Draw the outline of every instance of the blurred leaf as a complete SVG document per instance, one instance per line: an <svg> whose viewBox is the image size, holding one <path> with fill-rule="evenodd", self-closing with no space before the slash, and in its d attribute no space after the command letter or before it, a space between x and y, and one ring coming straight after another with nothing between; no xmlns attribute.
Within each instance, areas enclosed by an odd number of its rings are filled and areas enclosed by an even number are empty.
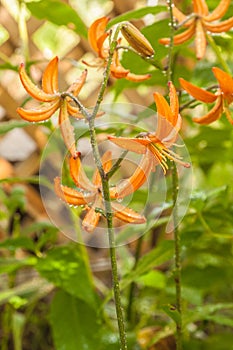
<svg viewBox="0 0 233 350"><path fill-rule="evenodd" d="M13 121L1 122L0 125L0 135L6 134L8 132L16 128L22 128L29 125L29 123L24 121L18 120L11 120Z"/></svg>
<svg viewBox="0 0 233 350"><path fill-rule="evenodd" d="M31 176L29 177L12 177L1 179L0 178L0 183L21 183L23 182L35 184L39 184L53 189L54 188L52 184L50 183L46 177L42 176Z"/></svg>
<svg viewBox="0 0 233 350"><path fill-rule="evenodd" d="M210 318L208 317L212 318L212 316L217 316L215 313L219 311L228 310L232 310L233 308L233 303L217 303L215 304L209 304L201 306L196 307L194 310L190 311L187 312L184 318L184 323L186 324L192 322L200 321L201 320L206 320ZM220 317L222 316L220 313Z"/></svg>
<svg viewBox="0 0 233 350"><path fill-rule="evenodd" d="M146 273L152 269L164 263L170 259L171 259L174 253L174 242L172 241L168 241L168 240L160 243L157 247L153 249L148 253L141 257L135 270L133 270L127 275L123 277L122 284L122 288L126 287L129 284L133 281L135 281L137 278Z"/></svg>
<svg viewBox="0 0 233 350"><path fill-rule="evenodd" d="M143 275L136 279L136 282L140 283L145 286L150 287L152 287L156 289L163 289L165 286L165 278L164 274L159 271L155 270L153 270L148 273Z"/></svg>
<svg viewBox="0 0 233 350"><path fill-rule="evenodd" d="M23 313L15 312L14 311L12 318L12 329L14 345L14 350L22 350L22 342L24 326L26 321L26 317Z"/></svg>
<svg viewBox="0 0 233 350"><path fill-rule="evenodd" d="M158 6L148 6L134 10L126 12L116 17L115 17L108 23L107 28L108 29L112 26L118 23L125 21L129 21L129 20L142 18L144 16L148 14L156 14L160 12L167 11L167 7L166 6L162 6L156 5Z"/></svg>
<svg viewBox="0 0 233 350"><path fill-rule="evenodd" d="M5 240L2 242L0 242L0 248L4 248L10 250L10 251L14 251L19 248L26 249L32 251L34 250L34 243L31 238L23 236L23 237L10 238Z"/></svg>
<svg viewBox="0 0 233 350"><path fill-rule="evenodd" d="M57 350L70 350L79 349L92 350L97 348L100 340L98 336L100 325L97 314L92 308L82 300L78 299L63 291L56 292L56 294L52 302L50 314L50 319L55 345Z"/></svg>
<svg viewBox="0 0 233 350"><path fill-rule="evenodd" d="M180 322L180 318L181 318L180 314L176 309L174 306L170 305L164 305L162 308L167 315L176 322Z"/></svg>
<svg viewBox="0 0 233 350"><path fill-rule="evenodd" d="M85 25L81 19L76 11L70 6L58 0L52 0L48 1L46 0L42 0L38 2L31 2L26 4L33 16L39 19L45 19L55 24L60 25L64 25L68 27L68 28L72 28L75 32L86 38L87 38L87 30Z"/></svg>
<svg viewBox="0 0 233 350"><path fill-rule="evenodd" d="M0 65L0 70L8 70L6 69L12 70L18 73L18 66L12 65L11 63L7 62L4 63ZM0 130L1 132L1 127Z"/></svg>
<svg viewBox="0 0 233 350"><path fill-rule="evenodd" d="M93 286L90 280L90 277L87 271L85 263L77 245L68 245L66 246L56 247L52 250L48 251L46 256L38 260L38 263L36 267L39 273L45 278L51 282L56 286L61 288L73 296L77 297L84 301L93 307L96 307L96 301L97 301Z"/></svg>
<svg viewBox="0 0 233 350"><path fill-rule="evenodd" d="M20 259L8 258L9 259L4 258L1 258L0 261L0 274L3 273L10 273L16 271L22 267L33 266L36 264L37 260L37 258L33 257L27 257L29 258L22 259L18 260Z"/></svg>

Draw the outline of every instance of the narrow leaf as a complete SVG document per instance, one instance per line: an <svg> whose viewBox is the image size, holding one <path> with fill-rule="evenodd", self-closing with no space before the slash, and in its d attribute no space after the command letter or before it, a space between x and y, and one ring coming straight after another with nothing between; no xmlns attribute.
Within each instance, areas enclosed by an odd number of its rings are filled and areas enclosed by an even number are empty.
<svg viewBox="0 0 233 350"><path fill-rule="evenodd" d="M16 128L22 128L29 125L29 123L24 121L18 120L11 120L13 121L1 122L0 125L0 135L6 134L8 132Z"/></svg>

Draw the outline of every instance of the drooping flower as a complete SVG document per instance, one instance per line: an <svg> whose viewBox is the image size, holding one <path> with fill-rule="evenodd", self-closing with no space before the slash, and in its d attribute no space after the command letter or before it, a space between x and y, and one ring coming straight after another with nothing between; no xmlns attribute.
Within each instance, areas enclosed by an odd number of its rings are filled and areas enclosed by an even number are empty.
<svg viewBox="0 0 233 350"><path fill-rule="evenodd" d="M65 202L71 205L78 206L83 206L83 209L87 212L84 217L82 223L82 227L88 232L93 232L97 226L104 210L104 203L102 189L101 178L98 170L95 171L91 182L83 169L83 167L79 156L74 160L71 156L70 161L70 173L74 182L78 189L72 188L62 185L59 177L55 177L55 191L58 197L59 197ZM119 203L111 202L112 209L114 217L124 222L129 223L141 224L146 221L145 217L131 209L126 207ZM112 156L111 151L106 151L102 158L103 169L106 173L112 168ZM115 198L115 188L110 188L110 192L111 198Z"/></svg>
<svg viewBox="0 0 233 350"><path fill-rule="evenodd" d="M215 33L220 33L229 31L233 25L233 17L232 17L221 22L219 22L224 15L227 11L230 4L231 0L221 0L219 4L212 13L209 13L208 7L205 0L193 0L193 13L187 16L180 11L175 5L173 8L173 16L177 19L179 26L187 28L187 29L181 33L174 36L174 45L178 45L186 42L193 37L195 37L195 41L196 55L197 59L202 59L205 54L207 44L206 37L206 32ZM167 45L171 42L169 38L163 38L158 41L162 44Z"/></svg>
<svg viewBox="0 0 233 350"><path fill-rule="evenodd" d="M157 108L158 119L156 132L141 133L138 137L129 138L123 137L108 136L108 139L120 147L139 154L143 154L138 167L131 177L119 183L116 187L115 196L120 198L133 192L140 187L141 187L148 177L151 171L155 171L155 168L159 163L165 174L168 168L168 159L169 159L181 164L186 167L190 166L189 164L182 161L180 156L175 153L170 149L177 139L178 133L181 127L181 117L179 113L179 105L175 87L170 81L169 83L169 88L170 106L164 97L158 93L154 93L154 98Z"/></svg>
<svg viewBox="0 0 233 350"><path fill-rule="evenodd" d="M209 124L215 121L220 118L223 112L225 112L227 118L233 126L233 120L231 116L231 113L229 109L229 105L233 102L233 78L227 73L217 67L213 67L212 70L219 84L219 87L215 93L210 92L196 86L190 83L182 78L179 79L182 87L192 96L197 100L207 103L211 103L215 102L213 108L205 115L201 117L197 118L193 118L193 122L194 121L200 124Z"/></svg>
<svg viewBox="0 0 233 350"><path fill-rule="evenodd" d="M40 106L35 108L27 109L21 107L17 108L17 113L24 119L30 122L39 122L48 120L58 109L60 109L59 118L59 124L65 143L71 154L75 158L77 157L77 153L75 145L75 141L73 133L73 127L70 122L69 116L80 119L84 118L80 112L78 107L73 106L71 103L71 98L67 97L62 97L62 93L58 90L58 57L54 57L48 64L42 76L42 88L40 88L35 85L27 74L23 63L20 65L19 72L20 79L25 89L32 98L44 103ZM87 74L87 70L84 70L80 77L72 84L66 92L72 93L76 97L77 97L86 80Z"/></svg>
<svg viewBox="0 0 233 350"><path fill-rule="evenodd" d="M85 61L83 62L87 65L91 67L106 67L107 61L109 54L109 45L106 40L110 33L110 31L106 31L106 27L109 20L109 17L102 17L93 22L90 27L88 31L88 39L91 46L98 56L98 58L91 64ZM135 74L130 72L129 70L124 68L119 61L118 50L115 50L112 62L110 69L112 76L118 79L124 78L131 81L136 82L140 82L148 79L152 76L150 74L140 75ZM121 39L119 39L118 44L120 43Z"/></svg>

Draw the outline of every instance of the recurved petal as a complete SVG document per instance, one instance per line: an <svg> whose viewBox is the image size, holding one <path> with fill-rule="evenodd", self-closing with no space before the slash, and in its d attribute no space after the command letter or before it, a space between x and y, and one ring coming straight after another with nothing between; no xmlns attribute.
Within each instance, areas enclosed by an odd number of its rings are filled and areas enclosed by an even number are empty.
<svg viewBox="0 0 233 350"><path fill-rule="evenodd" d="M219 23L206 23L205 21L205 26L206 30L207 30L213 33L220 33L229 31L233 26L233 17L232 17L228 19Z"/></svg>
<svg viewBox="0 0 233 350"><path fill-rule="evenodd" d="M111 75L115 78L117 79L126 78L129 73L129 70L127 70L121 66L119 65L112 64L111 67Z"/></svg>
<svg viewBox="0 0 233 350"><path fill-rule="evenodd" d="M224 111L229 122L233 125L233 119L231 115L231 113L228 107L226 107L225 106Z"/></svg>
<svg viewBox="0 0 233 350"><path fill-rule="evenodd" d="M110 141L117 145L118 146L128 150L134 152L141 154L147 153L146 152L147 146L150 142L151 141L147 138L130 138L122 137L108 136L109 141Z"/></svg>
<svg viewBox="0 0 233 350"><path fill-rule="evenodd" d="M90 233L94 231L94 230L98 224L101 216L101 213L97 212L96 209L97 208L103 209L102 199L100 195L97 195L93 204L91 208L89 209L82 222L82 226L86 231Z"/></svg>
<svg viewBox="0 0 233 350"><path fill-rule="evenodd" d="M73 83L72 84L68 89L67 91L68 93L72 93L74 96L78 96L78 95L82 88L86 80L87 74L88 72L86 68L82 73L80 77Z"/></svg>
<svg viewBox="0 0 233 350"><path fill-rule="evenodd" d="M54 114L59 107L60 102L59 99L58 100L45 107L41 107L34 109L25 109L20 107L16 110L18 114L19 114L21 118L30 122L39 122L47 120Z"/></svg>
<svg viewBox="0 0 233 350"><path fill-rule="evenodd" d="M85 194L69 187L65 186L62 185L59 177L54 178L54 187L56 195L65 202L71 205L77 206L86 204L93 201L95 196L91 193L85 193Z"/></svg>
<svg viewBox="0 0 233 350"><path fill-rule="evenodd" d="M112 152L110 151L106 151L102 157L101 159L103 167L104 172L106 173L111 169L112 165ZM101 183L101 178L98 170L97 168L93 176L93 180L92 181L95 186L100 186L102 182Z"/></svg>
<svg viewBox="0 0 233 350"><path fill-rule="evenodd" d="M197 59L202 59L205 55L207 42L206 44L206 34L201 21L202 20L198 19L196 21L196 26L195 41L196 55Z"/></svg>
<svg viewBox="0 0 233 350"><path fill-rule="evenodd" d="M72 156L69 161L70 167L70 174L73 180L77 187L82 188L82 189L95 192L96 191L96 187L93 184L87 177L82 165L80 157L78 156L75 160Z"/></svg>
<svg viewBox="0 0 233 350"><path fill-rule="evenodd" d="M221 96L219 96L217 101L213 108L205 115L199 118L193 118L193 121L200 124L209 124L217 120L221 115L223 111L223 101Z"/></svg>
<svg viewBox="0 0 233 350"><path fill-rule="evenodd" d="M25 70L24 64L22 63L19 68L19 73L20 79L25 89L28 93L28 94L34 98L39 101L46 102L51 102L57 99L58 95L56 94L52 94L44 92L44 91L36 86L32 81L27 74Z"/></svg>
<svg viewBox="0 0 233 350"><path fill-rule="evenodd" d="M74 128L71 123L68 115L67 106L68 103L66 99L62 99L61 102L59 116L59 124L63 138L64 142L66 146L73 158L77 158L78 156L78 152L76 149L74 133Z"/></svg>
<svg viewBox="0 0 233 350"><path fill-rule="evenodd" d="M176 6L173 6L172 12L173 10L173 15L178 21L180 23L186 20L187 18L187 16L182 13Z"/></svg>
<svg viewBox="0 0 233 350"><path fill-rule="evenodd" d="M218 20L222 18L226 12L230 4L231 0L221 0L217 7L216 7L212 13L204 17L204 20L210 22Z"/></svg>
<svg viewBox="0 0 233 350"><path fill-rule="evenodd" d="M185 90L192 96L196 99L203 102L208 103L213 103L217 98L217 96L211 92L205 90L196 86L182 78L179 78L180 83L184 90Z"/></svg>
<svg viewBox="0 0 233 350"><path fill-rule="evenodd" d="M174 45L178 45L183 43L187 41L193 37L195 33L195 23L193 22L188 29L187 29L183 32L174 36ZM164 45L169 45L170 41L170 38L161 38L160 40L159 38L159 43L163 44Z"/></svg>
<svg viewBox="0 0 233 350"><path fill-rule="evenodd" d="M112 205L113 213L115 217L125 222L130 223L141 224L146 222L146 218L133 210L122 205L114 202Z"/></svg>
<svg viewBox="0 0 233 350"><path fill-rule="evenodd" d="M151 74L138 75L133 73L129 72L125 78L127 80L135 82L141 82L147 80L151 78Z"/></svg>
<svg viewBox="0 0 233 350"><path fill-rule="evenodd" d="M193 6L194 12L202 16L204 16L208 15L208 7L205 0L193 0Z"/></svg>
<svg viewBox="0 0 233 350"><path fill-rule="evenodd" d="M95 51L98 53L99 49L97 41L105 32L106 26L109 20L109 18L107 17L102 17L93 22L90 27L88 31L88 39L90 44L94 50Z"/></svg>
<svg viewBox="0 0 233 350"><path fill-rule="evenodd" d="M233 93L233 79L229 74L217 67L213 67L212 70L215 76L218 81L220 88L225 95L232 95Z"/></svg>
<svg viewBox="0 0 233 350"><path fill-rule="evenodd" d="M159 115L165 118L169 121L171 122L173 118L172 112L170 107L168 103L164 97L159 93L155 92L153 95L155 103L156 103L157 111L158 115Z"/></svg>
<svg viewBox="0 0 233 350"><path fill-rule="evenodd" d="M132 175L127 179L125 179L121 181L114 187L115 193L115 198L122 198L134 192L143 185L148 178L150 174L151 171L155 171L155 167L156 163L152 153L148 150L145 155L143 155L141 160L138 166Z"/></svg>
<svg viewBox="0 0 233 350"><path fill-rule="evenodd" d="M50 94L54 94L58 92L58 58L57 56L51 60L47 66L43 74L42 79L42 88L44 92Z"/></svg>
<svg viewBox="0 0 233 350"><path fill-rule="evenodd" d="M169 90L170 107L172 114L172 120L169 120L172 124L174 127L177 123L177 120L179 112L179 103L177 93L175 87L171 81L168 82Z"/></svg>

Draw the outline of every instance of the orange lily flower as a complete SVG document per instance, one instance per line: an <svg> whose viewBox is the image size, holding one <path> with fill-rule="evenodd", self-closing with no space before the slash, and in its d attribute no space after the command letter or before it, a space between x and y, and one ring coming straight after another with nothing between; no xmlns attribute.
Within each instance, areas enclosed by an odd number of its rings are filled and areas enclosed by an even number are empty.
<svg viewBox="0 0 233 350"><path fill-rule="evenodd" d="M59 177L55 177L55 191L58 197L59 197L65 202L74 206L83 206L87 212L82 222L82 227L88 232L93 232L97 226L102 215L101 211L104 211L104 205L101 180L98 170L95 171L91 182L88 177L87 177L79 157L74 160L71 156L70 161L70 173L74 182L79 190L62 185ZM146 221L145 217L136 212L131 209L124 206L119 203L111 202L113 214L113 216L122 221L128 223L142 224ZM104 170L106 173L112 168L112 156L111 151L106 151L102 158L102 162ZM110 192L111 198L115 198L115 189L111 187Z"/></svg>
<svg viewBox="0 0 233 350"><path fill-rule="evenodd" d="M211 92L207 91L192 84L182 78L179 79L182 87L192 96L196 99L203 102L207 103L211 103L215 102L214 106L207 114L199 118L195 118L192 120L200 124L209 124L215 121L220 118L223 112L225 112L227 118L233 126L233 120L231 116L231 113L229 109L229 105L233 102L233 78L228 74L219 68L213 66L212 70L219 84L219 88L215 94Z"/></svg>
<svg viewBox="0 0 233 350"><path fill-rule="evenodd" d="M59 123L64 140L64 141L72 156L76 159L77 153L75 146L75 141L73 133L73 127L70 122L69 115L76 118L80 119L84 118L79 109L71 104L71 99L68 97L63 98L61 93L58 90L58 57L54 57L48 64L42 76L42 88L37 87L28 76L25 70L24 64L20 64L19 73L20 79L25 89L31 97L39 101L44 103L43 105L32 109L17 108L18 114L24 119L30 122L39 122L48 120L58 109L60 109L59 118ZM87 70L84 70L80 77L74 82L66 92L72 93L75 97L78 95L85 82L87 74Z"/></svg>
<svg viewBox="0 0 233 350"><path fill-rule="evenodd" d="M186 167L190 166L189 164L182 161L180 156L175 153L170 149L177 139L178 133L181 127L181 117L179 113L179 105L175 87L170 81L169 83L169 88L170 106L164 97L158 93L154 93L154 99L157 107L158 117L158 122L156 131L153 133L142 133L137 137L132 138L108 136L108 139L117 145L130 151L132 151L143 155L139 165L134 174L128 179L124 180L117 185L116 184L115 196L120 198L133 192L140 187L145 182L151 171L155 171L155 168L159 163L165 174L168 168L167 160L169 159L181 164Z"/></svg>
<svg viewBox="0 0 233 350"><path fill-rule="evenodd" d="M205 0L193 0L193 13L188 16L184 15L177 7L173 6L173 14L176 19L180 25L188 28L180 34L174 36L174 45L178 45L183 43L195 36L195 40L196 54L197 59L202 59L205 54L207 44L206 39L206 32L217 33L227 32L232 28L233 24L233 17L230 18L221 22L215 22L222 18L226 12L230 4L231 0L221 0L219 4L210 14ZM171 42L169 38L163 38L158 41L162 44L167 45Z"/></svg>
<svg viewBox="0 0 233 350"><path fill-rule="evenodd" d="M85 61L82 62L91 67L105 67L106 65L109 54L109 46L106 42L106 38L110 35L110 31L106 32L106 28L109 18L107 17L102 17L93 22L90 27L88 33L88 39L91 46L96 53L97 53L98 57L93 64L90 64ZM114 53L114 55L110 70L112 76L118 79L124 78L128 80L136 82L140 82L148 79L152 76L149 74L142 75L132 74L129 70L124 68L120 63L117 49ZM121 39L117 42L120 43Z"/></svg>

